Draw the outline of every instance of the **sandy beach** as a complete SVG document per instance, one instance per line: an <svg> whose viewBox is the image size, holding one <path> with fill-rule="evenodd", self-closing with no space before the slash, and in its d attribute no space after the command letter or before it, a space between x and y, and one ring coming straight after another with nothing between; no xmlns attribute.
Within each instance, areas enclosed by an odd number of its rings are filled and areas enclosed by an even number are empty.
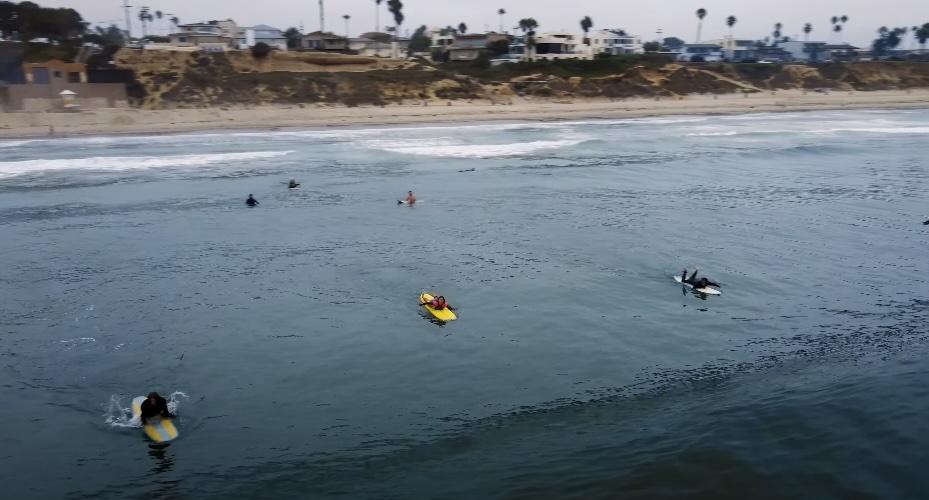
<svg viewBox="0 0 929 500"><path fill-rule="evenodd" d="M424 123L452 123L494 120L501 121L543 121L588 119L633 118L668 115L711 114L737 114L755 112L789 112L834 109L892 108L929 108L929 89L891 91L822 93L798 91L782 91L760 94L703 95L680 98L609 100L543 100L517 99L512 104L494 105L487 102L472 102L460 101L410 105L391 105L383 107L350 107L328 105L160 110L126 109L102 109L63 113L0 113L0 137L30 137L56 135L90 135L176 133L200 130L247 129L267 129L283 127L299 127L312 128L369 125L394 125Z"/></svg>

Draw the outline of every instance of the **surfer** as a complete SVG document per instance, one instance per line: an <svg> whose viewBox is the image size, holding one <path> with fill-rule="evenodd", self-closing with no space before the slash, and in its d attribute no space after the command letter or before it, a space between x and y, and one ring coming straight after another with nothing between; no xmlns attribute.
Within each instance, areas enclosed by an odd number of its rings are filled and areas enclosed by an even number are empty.
<svg viewBox="0 0 929 500"><path fill-rule="evenodd" d="M296 182L296 180L295 179L291 179L289 182L288 187L290 189L294 189L300 186L300 183Z"/></svg>
<svg viewBox="0 0 929 500"><path fill-rule="evenodd" d="M444 296L438 296L429 301L423 303L420 305L428 305L434 309L438 310L442 310L446 308L453 309L448 305Z"/></svg>
<svg viewBox="0 0 929 500"><path fill-rule="evenodd" d="M703 277L696 279L699 270L700 269L696 268L690 277L687 277L687 271L685 267L682 274L682 282L692 285L694 289L700 289L705 288L709 286L713 286L718 288L722 286L716 283L711 281L707 278Z"/></svg>
<svg viewBox="0 0 929 500"><path fill-rule="evenodd" d="M923 221L923 225L929 225L929 219L927 219L924 223Z"/></svg>
<svg viewBox="0 0 929 500"><path fill-rule="evenodd" d="M157 392L151 392L148 395L146 400L140 404L141 410L140 419L143 426L146 422L146 419L158 416L166 418L173 418L176 416L169 412L166 400L160 396Z"/></svg>
<svg viewBox="0 0 929 500"><path fill-rule="evenodd" d="M398 202L400 204L405 203L411 206L415 204L416 200L416 198L412 191L408 191L407 197L403 200Z"/></svg>
<svg viewBox="0 0 929 500"><path fill-rule="evenodd" d="M249 194L246 203L249 207L255 207L255 206L260 204L253 196L252 194Z"/></svg>

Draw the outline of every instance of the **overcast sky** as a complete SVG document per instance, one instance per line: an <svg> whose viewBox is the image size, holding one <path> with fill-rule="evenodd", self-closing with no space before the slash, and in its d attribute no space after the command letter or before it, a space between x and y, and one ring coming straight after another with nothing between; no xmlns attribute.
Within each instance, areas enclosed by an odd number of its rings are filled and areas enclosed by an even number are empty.
<svg viewBox="0 0 929 500"><path fill-rule="evenodd" d="M738 20L733 33L740 38L759 39L771 33L775 22L783 22L783 35L802 38L802 25L808 21L814 25L813 39L831 40L830 19L833 15L849 15L842 38L856 44L868 44L880 26L912 26L929 22L929 0L545 0L403 0L405 18L403 31L425 24L431 27L466 23L470 31L497 30L499 25L498 8L506 9L505 26L510 30L520 18L533 17L539 22L540 31L568 30L579 32L579 19L586 15L592 18L595 28L623 28L648 40L656 38L657 30L691 41L695 39L697 20L694 12L701 7L709 11L704 23L703 39L719 38L727 34L726 17L733 14ZM319 28L318 0L130 0L133 13L133 32L138 34L140 29L136 14L139 7L145 5L154 10L175 14L183 22L231 18L241 25L268 24L282 29L302 24L308 32ZM375 28L375 0L325 0L326 29L343 35L345 30L344 14L350 15L350 32L352 36ZM88 22L125 25L121 0L33 0L44 6L67 6L77 9ZM380 5L382 26L390 22L385 2Z"/></svg>

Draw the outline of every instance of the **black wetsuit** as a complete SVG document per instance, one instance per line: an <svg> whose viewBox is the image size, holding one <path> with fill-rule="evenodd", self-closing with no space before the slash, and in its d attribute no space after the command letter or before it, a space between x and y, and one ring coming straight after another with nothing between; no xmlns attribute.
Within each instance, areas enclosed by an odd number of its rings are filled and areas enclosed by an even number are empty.
<svg viewBox="0 0 929 500"><path fill-rule="evenodd" d="M686 274L682 275L682 282L692 285L695 289L704 288L707 286L711 286L720 287L720 285L711 281L704 277L705 278L696 279L697 274L699 270L694 270L690 277L687 277Z"/></svg>
<svg viewBox="0 0 929 500"><path fill-rule="evenodd" d="M300 183L292 182L290 182L288 187L291 189L296 188L300 186Z"/></svg>
<svg viewBox="0 0 929 500"><path fill-rule="evenodd" d="M159 416L167 418L170 418L174 416L168 410L166 399L158 397L154 406L148 398L141 403L141 413L140 417L143 424L145 423L148 418Z"/></svg>
<svg viewBox="0 0 929 500"><path fill-rule="evenodd" d="M928 220L924 222L923 221L923 225L929 225L929 220Z"/></svg>
<svg viewBox="0 0 929 500"><path fill-rule="evenodd" d="M246 203L249 207L253 207L259 204L259 202L252 197L250 197L246 200Z"/></svg>

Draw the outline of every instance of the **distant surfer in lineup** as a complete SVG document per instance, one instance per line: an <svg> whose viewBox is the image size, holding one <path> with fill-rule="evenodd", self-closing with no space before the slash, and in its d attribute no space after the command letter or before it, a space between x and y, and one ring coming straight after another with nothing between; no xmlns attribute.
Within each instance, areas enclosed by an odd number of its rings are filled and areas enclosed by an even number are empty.
<svg viewBox="0 0 929 500"><path fill-rule="evenodd" d="M255 206L260 204L253 196L252 194L249 194L246 203L249 207L255 207Z"/></svg>
<svg viewBox="0 0 929 500"><path fill-rule="evenodd" d="M171 414L168 409L166 400L160 396L157 392L150 392L146 399L141 405L141 411L140 418L142 425L146 424L146 420L153 417L160 416L164 418L175 418L175 415Z"/></svg>
<svg viewBox="0 0 929 500"><path fill-rule="evenodd" d="M682 278L682 283L690 284L695 290L706 288L709 286L713 286L718 288L722 287L720 285L711 281L707 278L703 277L696 279L699 270L700 269L696 268L689 278L687 275L686 267L683 271L681 278Z"/></svg>
<svg viewBox="0 0 929 500"><path fill-rule="evenodd" d="M927 219L924 223L923 221L923 225L929 225L929 219Z"/></svg>
<svg viewBox="0 0 929 500"><path fill-rule="evenodd" d="M291 179L289 182L288 187L290 189L294 189L299 187L300 185L295 179Z"/></svg>
<svg viewBox="0 0 929 500"><path fill-rule="evenodd" d="M408 193L405 199L403 200L398 201L398 204L407 204L411 206L415 204L416 202L416 198L412 191L408 191Z"/></svg>

